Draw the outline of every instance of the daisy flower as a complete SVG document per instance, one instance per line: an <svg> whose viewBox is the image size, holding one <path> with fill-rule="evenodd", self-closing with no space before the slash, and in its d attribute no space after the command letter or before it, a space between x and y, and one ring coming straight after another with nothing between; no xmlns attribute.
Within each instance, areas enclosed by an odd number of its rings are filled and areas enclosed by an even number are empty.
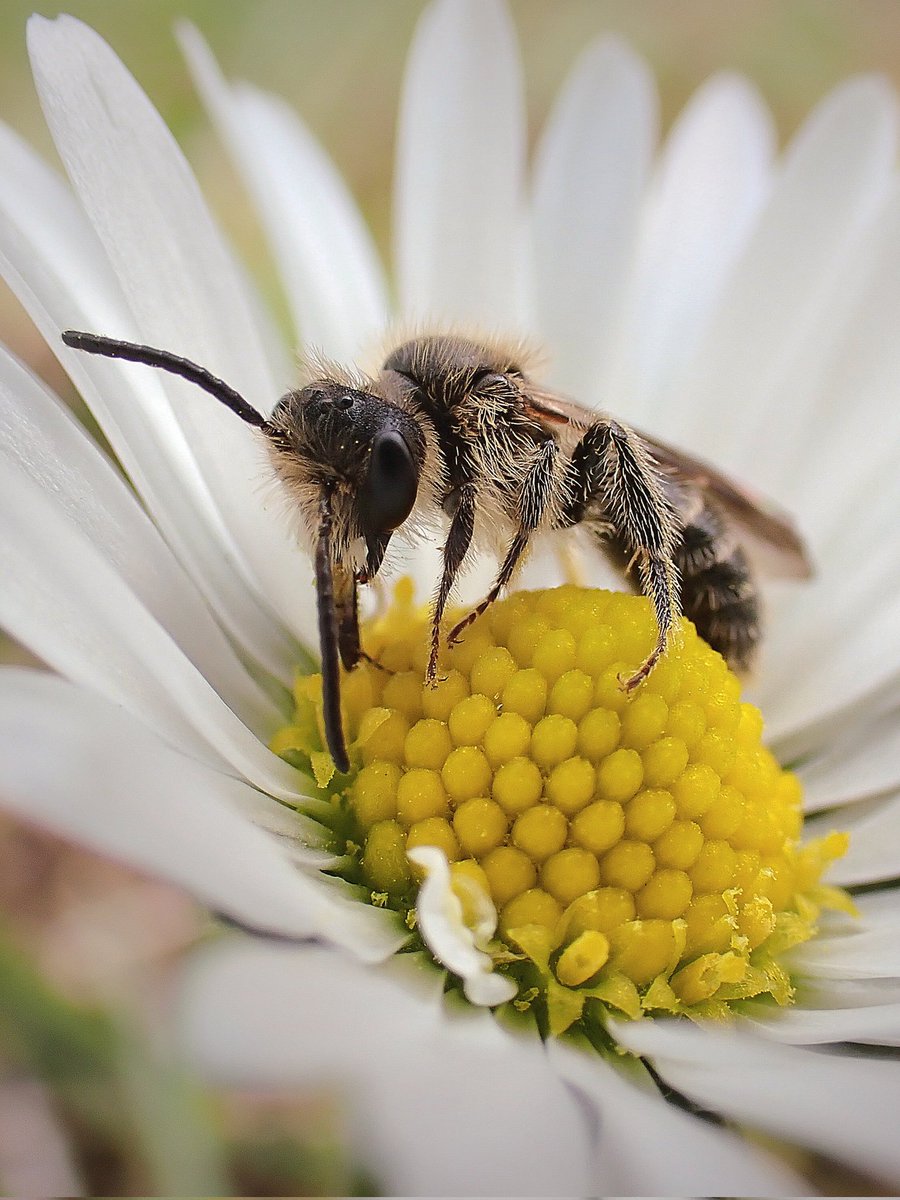
<svg viewBox="0 0 900 1200"><path fill-rule="evenodd" d="M497 605L446 658L441 686L422 689L423 621L404 583L364 635L390 673L364 665L343 681L352 774L338 777L322 748L314 583L257 439L232 415L180 379L68 349L59 335L72 327L159 346L203 364L261 407L293 385L290 355L216 228L182 154L137 84L98 36L74 19L32 20L28 37L39 96L68 179L62 179L7 129L0 130L0 263L4 275L85 399L132 486L39 381L5 351L0 358L0 623L52 669L0 673L0 751L5 802L14 812L183 886L234 923L273 937L221 936L188 972L181 1030L186 1053L212 1078L340 1089L351 1148L387 1188L403 1193L784 1194L809 1188L757 1135L819 1151L887 1184L900 1180L900 1069L887 1051L900 1042L900 801L897 504L900 234L895 186L896 102L881 80L855 79L824 100L779 158L766 108L746 81L723 74L699 89L656 154L654 88L645 66L615 38L588 48L567 82L527 171L520 65L507 11L493 0L438 0L423 15L410 56L399 122L393 300L366 229L331 163L282 101L224 81L195 30L180 31L194 77L260 211L302 346L352 364L394 323L483 326L535 338L547 349L546 383L701 455L780 500L808 536L817 574L808 584L771 587L762 657L747 694L690 629L632 700L616 684L625 659L639 661L653 628L642 600L568 586L547 554L535 553L522 578L533 588ZM435 551L415 547L403 565L427 594L435 579Z"/></svg>

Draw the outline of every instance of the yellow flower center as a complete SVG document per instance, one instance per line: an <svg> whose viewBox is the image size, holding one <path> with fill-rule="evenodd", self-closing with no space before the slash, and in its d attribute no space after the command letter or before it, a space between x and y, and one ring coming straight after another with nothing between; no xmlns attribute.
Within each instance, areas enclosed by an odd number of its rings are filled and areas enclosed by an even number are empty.
<svg viewBox="0 0 900 1200"><path fill-rule="evenodd" d="M349 776L336 776L321 739L319 677L298 680L294 723L277 734L271 748L312 769L332 805L335 829L351 862L348 877L364 886L370 902L392 906L411 919L419 880L406 852L414 847L435 846L445 854L463 912L475 890L491 899L499 915L498 937L491 948L496 968L517 983L516 1008L533 1008L543 1028L558 1034L599 1006L632 1017L651 1011L722 1017L741 999L766 994L782 1005L792 998L791 980L778 959L785 949L813 935L820 906L852 907L843 893L818 883L824 867L847 848L840 833L801 847L801 786L762 743L761 713L741 699L738 679L684 620L672 647L637 692L628 695L620 684L648 654L656 635L652 612L644 597L566 587L516 595L493 606L442 659L437 686L424 684L429 629L427 612L413 608L411 586L402 583L388 612L364 630L366 650L381 666L364 662L343 679L343 714L354 767Z"/></svg>

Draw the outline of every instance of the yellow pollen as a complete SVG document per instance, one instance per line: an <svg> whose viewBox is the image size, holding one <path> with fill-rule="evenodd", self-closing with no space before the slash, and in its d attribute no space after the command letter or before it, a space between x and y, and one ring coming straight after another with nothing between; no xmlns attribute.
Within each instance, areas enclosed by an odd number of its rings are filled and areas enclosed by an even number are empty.
<svg viewBox="0 0 900 1200"><path fill-rule="evenodd" d="M298 680L291 722L276 734L271 747L296 765L309 767L333 807L335 836L349 863L347 879L405 915L414 905L421 874L405 855L412 847L437 846L451 864L451 884L468 923L484 914L472 897L490 898L499 915L494 967L517 981L520 1009L543 1009L545 1025L554 1034L608 1012L633 1017L652 1012L722 1018L744 999L766 995L782 1005L793 999L791 981L777 955L814 934L819 908L850 903L818 880L847 844L838 833L802 846L801 787L762 743L762 717L740 697L740 685L721 658L682 620L671 648L642 685L629 695L621 686L651 650L656 633L652 610L644 598L571 587L514 595L494 605L467 630L460 644L442 652L435 686L423 682L429 642L428 613L413 606L411 588L404 580L387 612L362 631L366 651L381 667L365 661L342 680L343 721L352 763L350 776L331 776L321 733L321 686L316 677Z"/></svg>

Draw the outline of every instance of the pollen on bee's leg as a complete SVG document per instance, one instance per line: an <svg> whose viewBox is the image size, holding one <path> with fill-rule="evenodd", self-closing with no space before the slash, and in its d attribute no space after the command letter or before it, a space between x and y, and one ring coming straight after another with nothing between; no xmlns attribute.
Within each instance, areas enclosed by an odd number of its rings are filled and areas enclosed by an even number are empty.
<svg viewBox="0 0 900 1200"><path fill-rule="evenodd" d="M415 609L407 586L363 634L371 654L395 668L391 676L364 662L346 679L342 699L353 770L327 793L344 874L363 900L396 910L412 945L428 952L472 1002L532 1013L542 1033L603 1024L608 1016L663 1014L724 1018L752 996L789 1004L794 984L780 955L813 934L821 906L852 906L843 894L818 882L829 862L844 852L848 840L838 833L801 846L801 787L763 744L760 712L741 699L739 681L685 620L675 623L667 650L654 661L658 632L651 602L642 597L565 587L512 596L493 605L467 629L460 644L441 653L439 675L430 683L431 628L427 611ZM316 686L308 680L297 686L297 711L272 746L298 765L319 751ZM619 684L650 662L640 690L627 692Z"/></svg>

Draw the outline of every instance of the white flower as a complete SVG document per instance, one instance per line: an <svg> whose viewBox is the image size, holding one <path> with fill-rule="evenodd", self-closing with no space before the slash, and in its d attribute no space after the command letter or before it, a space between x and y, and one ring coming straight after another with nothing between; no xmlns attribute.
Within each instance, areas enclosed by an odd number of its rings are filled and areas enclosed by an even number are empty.
<svg viewBox="0 0 900 1200"><path fill-rule="evenodd" d="M197 1062L217 1077L338 1085L347 1099L352 1147L397 1192L780 1194L804 1183L748 1139L663 1102L654 1078L739 1125L819 1150L881 1180L900 1180L900 1068L840 1045L900 1045L900 823L898 511L900 220L895 189L896 101L880 80L853 80L824 101L777 161L766 109L745 81L721 75L698 91L654 160L654 94L645 67L615 39L586 50L547 127L526 184L520 68L506 12L495 0L439 0L424 15L412 53L401 114L395 211L396 315L363 223L328 161L281 101L222 81L195 32L182 35L197 79L261 211L302 341L352 361L391 316L484 322L538 334L550 353L548 382L702 454L781 500L808 534L819 571L812 583L771 594L768 637L755 687L781 761L799 762L812 815L837 809L853 840L834 881L863 886L860 921L835 918L792 958L802 986L798 1005L774 1016L765 1006L731 1032L647 1021L616 1025L613 1035L659 1074L505 1028L487 1012L443 1007L438 974L417 960L388 962L404 931L320 872L331 863L318 825L278 802L301 803L312 783L265 748L282 717L268 683L286 684L316 638L309 565L294 548L259 449L238 421L179 380L67 350L59 332L72 326L163 346L205 364L258 404L271 404L290 383L289 359L214 225L180 152L138 86L99 38L73 19L34 20L28 31L39 94L70 184L63 182L9 131L0 132L0 265L92 410L144 506L54 397L5 352L0 357L0 622L59 674L4 669L0 678L0 755L5 803L28 818L189 888L213 908L257 930L329 945L274 946L244 938L221 944L198 963L186 999L187 1043ZM412 565L431 586L433 562Z"/></svg>

